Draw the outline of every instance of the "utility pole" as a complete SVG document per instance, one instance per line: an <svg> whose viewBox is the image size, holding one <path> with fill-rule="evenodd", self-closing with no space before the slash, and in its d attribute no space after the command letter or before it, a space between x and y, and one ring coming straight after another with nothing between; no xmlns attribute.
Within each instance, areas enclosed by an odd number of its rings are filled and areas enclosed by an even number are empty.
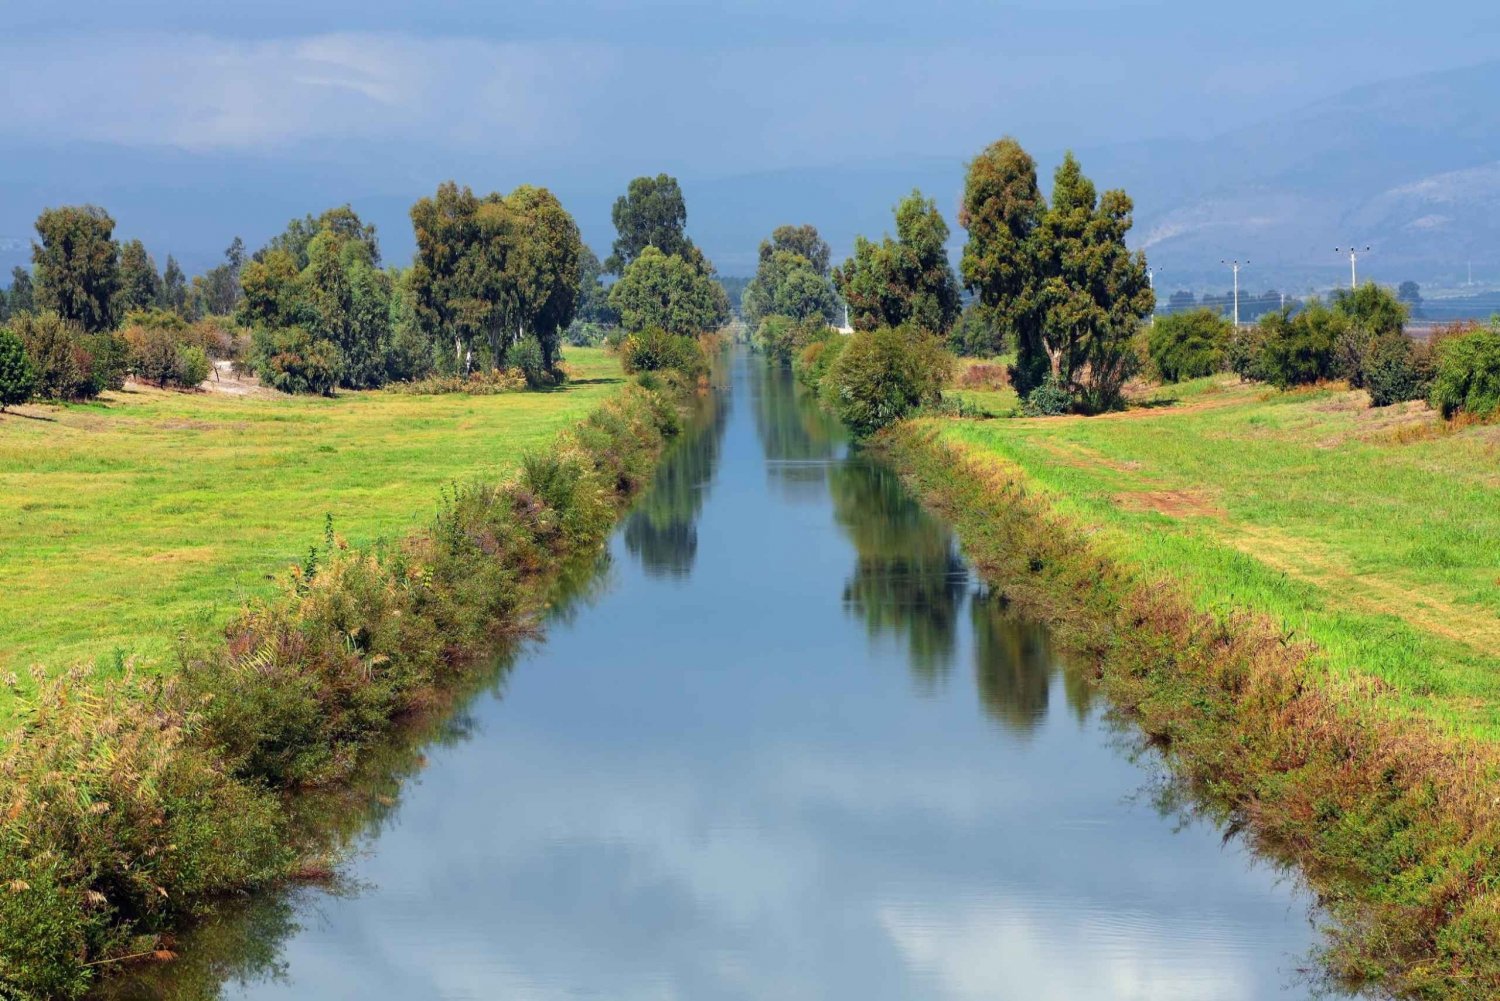
<svg viewBox="0 0 1500 1001"><path fill-rule="evenodd" d="M1352 247L1346 248L1350 259L1351 275L1351 291L1357 290L1357 262L1358 254L1370 252L1371 248L1368 246L1362 248ZM1335 248L1335 253L1340 253L1344 252L1344 248Z"/></svg>
<svg viewBox="0 0 1500 1001"><path fill-rule="evenodd" d="M1232 269L1234 277L1233 308L1233 322L1235 327L1239 328L1239 285L1238 276L1241 265L1250 263L1246 261L1242 262L1238 260L1226 260L1220 262Z"/></svg>
<svg viewBox="0 0 1500 1001"><path fill-rule="evenodd" d="M1146 276L1148 279L1148 287L1153 291L1153 306L1149 325L1154 326L1157 311L1154 293L1154 270L1149 265L1146 270Z"/></svg>

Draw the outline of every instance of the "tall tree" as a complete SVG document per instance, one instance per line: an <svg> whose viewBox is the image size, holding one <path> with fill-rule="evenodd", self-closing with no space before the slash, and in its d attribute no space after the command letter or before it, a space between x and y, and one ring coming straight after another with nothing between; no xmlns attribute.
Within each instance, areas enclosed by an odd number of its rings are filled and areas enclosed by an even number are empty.
<svg viewBox="0 0 1500 1001"><path fill-rule="evenodd" d="M646 246L610 290L610 303L620 314L624 328L633 332L656 326L672 334L693 335L718 328L728 319L727 300L721 285L705 275L693 264L676 255L667 255L654 246Z"/></svg>
<svg viewBox="0 0 1500 1001"><path fill-rule="evenodd" d="M188 297L188 288L186 276L173 256L169 254L162 277L161 296L159 302L162 308L172 310L182 315L186 312Z"/></svg>
<svg viewBox="0 0 1500 1001"><path fill-rule="evenodd" d="M850 310L851 323L856 329L867 330L910 323L937 334L946 334L958 317L961 307L960 288L945 250L949 230L934 202L915 190L896 206L897 239L886 236L879 244L857 236L854 256L833 272L835 284Z"/></svg>
<svg viewBox="0 0 1500 1001"><path fill-rule="evenodd" d="M609 305L608 290L602 282L603 266L593 251L585 245L581 249L579 263L579 286L576 319L584 322L605 325L619 324L619 314Z"/></svg>
<svg viewBox="0 0 1500 1001"><path fill-rule="evenodd" d="M40 241L31 244L37 306L80 324L87 332L111 329L114 320L113 301L120 284L118 246L113 238L114 220L101 208L86 204L42 211L35 224Z"/></svg>
<svg viewBox="0 0 1500 1001"><path fill-rule="evenodd" d="M374 264L379 266L380 258L375 226L363 223L349 204L324 210L316 219L310 213L301 219L292 219L284 231L273 238L253 256L258 260L271 251L280 250L291 254L300 270L308 265L308 248L313 238L324 230L331 230L342 239L355 239L364 243ZM243 264L243 243L237 238L225 255L237 254Z"/></svg>
<svg viewBox="0 0 1500 1001"><path fill-rule="evenodd" d="M835 319L837 303L830 281L804 256L788 250L779 250L770 255L761 257L756 276L746 287L741 300L741 312L750 327L758 325L762 318L771 315L787 316L799 321L815 317L828 323Z"/></svg>
<svg viewBox="0 0 1500 1001"><path fill-rule="evenodd" d="M830 274L830 247L821 237L815 227L809 224L799 225L782 225L773 230L771 237L760 244L759 259L763 262L769 260L775 253L783 251L794 253L806 259L817 273L826 277Z"/></svg>
<svg viewBox="0 0 1500 1001"><path fill-rule="evenodd" d="M194 283L200 312L218 316L233 314L241 295L241 277L245 261L244 243L237 235L225 252L223 262L196 278ZM354 240L366 248L367 255L373 253L378 261L378 243L372 252L369 245L374 241L373 227L369 227L368 240L364 239L365 234L358 227L358 218L354 217L358 236L351 236L346 229L340 229L330 224L317 232L334 231L342 241ZM305 246L300 258L291 249L284 252L303 262L303 267L307 267L308 253Z"/></svg>
<svg viewBox="0 0 1500 1001"><path fill-rule="evenodd" d="M418 200L410 210L417 246L417 254L409 280L419 321L432 337L454 345L454 370L464 370L476 340L486 329L490 307L482 299L483 288L491 279L488 267L477 252L481 233L479 215L480 201L469 188L450 181L440 185L434 196Z"/></svg>
<svg viewBox="0 0 1500 1001"><path fill-rule="evenodd" d="M122 317L129 312L150 309L158 303L161 293L161 281L155 263L140 240L134 239L123 244L120 250L120 286L116 296L114 311L116 317Z"/></svg>
<svg viewBox="0 0 1500 1001"><path fill-rule="evenodd" d="M687 259L691 242L685 234L687 214L682 192L676 179L663 173L653 177L637 177L630 182L626 194L617 199L613 206L612 217L618 235L605 266L610 273L620 274L649 246L655 247L667 255L675 255Z"/></svg>
<svg viewBox="0 0 1500 1001"><path fill-rule="evenodd" d="M550 369L556 364L561 333L573 319L577 308L581 255L584 249L577 223L548 189L524 185L513 190L504 200L513 217L505 270L509 303L513 305L517 336L536 335L543 349L544 365Z"/></svg>
<svg viewBox="0 0 1500 1001"><path fill-rule="evenodd" d="M9 311L12 316L25 313L32 313L35 309L34 288L30 272L18 265L13 268L11 274L12 280L8 296Z"/></svg>
<svg viewBox="0 0 1500 1001"><path fill-rule="evenodd" d="M1017 344L1025 340L1036 341L1040 334L1040 272L1035 235L1047 206L1038 186L1035 162L1013 137L1006 137L988 147L969 164L959 221L970 233L959 265L965 285L977 297L985 319L1000 341Z"/></svg>
<svg viewBox="0 0 1500 1001"><path fill-rule="evenodd" d="M1154 304L1143 254L1129 252L1124 241L1132 223L1132 202L1122 190L1110 190L1099 196L1070 151L1056 172L1051 203L1038 231L1044 279L1040 291L1044 316L1038 340L1023 339L1018 346L1017 382L1031 378L1044 363L1050 375L1071 392L1086 410L1096 411L1116 406L1123 381L1131 374L1137 357L1130 342Z"/></svg>

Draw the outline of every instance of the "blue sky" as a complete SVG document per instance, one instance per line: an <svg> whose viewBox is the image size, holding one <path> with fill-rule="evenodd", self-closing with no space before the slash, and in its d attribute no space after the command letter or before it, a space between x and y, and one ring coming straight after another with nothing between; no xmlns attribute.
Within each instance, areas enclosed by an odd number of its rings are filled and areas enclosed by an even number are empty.
<svg viewBox="0 0 1500 1001"><path fill-rule="evenodd" d="M293 216L350 200L377 223L396 260L410 252L405 207L449 177L487 191L533 182L558 190L596 247L608 252L610 202L633 175L666 171L680 177L689 196L689 229L730 274L753 268L755 242L778 221L811 221L824 227L837 255L848 251L856 232L879 234L896 199L918 183L952 215L963 160L1003 134L1017 135L1048 167L1066 147L1078 148L1102 185L1129 183L1143 232L1200 178L1215 179L1224 165L1202 157L1177 163L1169 142L1129 151L1131 141L1229 138L1350 88L1495 59L1500 5L1439 0L1421 6L1328 0L1247 4L943 0L917 5L875 0L775 0L754 4L444 0L269 0L228 4L158 0L22 3L6 10L0 45L0 92L8 96L0 136L0 272L26 259L31 221L45 205L91 200L114 211L121 235L142 237L161 260L171 250L192 270L211 265L235 232L255 247ZM1462 169L1500 158L1487 138L1472 138L1469 149L1434 152L1429 169ZM1301 206L1272 213L1233 200L1192 218L1305 216ZM1416 182L1424 173L1411 169L1381 183ZM1500 104L1495 94L1467 95L1482 107ZM1299 241L1327 242L1321 227ZM1128 178L1105 166L1135 164ZM1217 261L1218 245L1194 254ZM1278 149L1282 172L1296 166Z"/></svg>
<svg viewBox="0 0 1500 1001"><path fill-rule="evenodd" d="M1100 144L1141 137L1200 135L1230 129L1361 83L1492 58L1500 13L1493 4L1426 4L1417 17L1406 4L1273 2L1234 6L1198 3L981 3L797 2L734 4L442 0L419 5L381 0L215 4L150 0L36 5L8 12L0 64L5 93L23 96L6 113L12 136L46 142L93 140L122 145L284 156L337 156L339 144L379 150L394 164L419 166L437 152L530 166L581 168L598 161L712 173L926 153L961 154L1006 131L1039 146Z"/></svg>

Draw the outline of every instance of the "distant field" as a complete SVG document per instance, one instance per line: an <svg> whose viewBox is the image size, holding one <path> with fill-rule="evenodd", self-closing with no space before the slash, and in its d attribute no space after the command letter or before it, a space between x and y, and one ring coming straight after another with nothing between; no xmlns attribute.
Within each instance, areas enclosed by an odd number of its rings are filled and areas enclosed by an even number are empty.
<svg viewBox="0 0 1500 1001"><path fill-rule="evenodd" d="M1374 675L1393 686L1405 706L1437 719L1455 731L1500 739L1500 427L1478 427L1442 434L1423 404L1368 410L1364 394L1327 389L1283 394L1223 377L1158 391L1149 407L1103 417L941 422L946 437L990 452L1017 465L1052 497L1058 509L1099 530L1098 543L1152 575L1184 581L1203 608L1263 610L1282 622L1293 638L1315 640L1325 668L1342 675Z"/></svg>
<svg viewBox="0 0 1500 1001"><path fill-rule="evenodd" d="M525 450L540 447L618 388L622 378L617 361L602 351L572 348L566 354L577 380L554 392L418 397L379 392L345 393L335 398L242 398L130 388L87 405L22 407L26 416L0 415L0 671L20 674L38 662L52 672L119 653L157 664L169 655L178 632L217 628L250 596L266 592L274 575L321 541L325 514L332 514L336 531L357 543L404 535L434 510L443 486L479 476L494 477L510 469ZM0 717L10 695L0 685Z"/></svg>

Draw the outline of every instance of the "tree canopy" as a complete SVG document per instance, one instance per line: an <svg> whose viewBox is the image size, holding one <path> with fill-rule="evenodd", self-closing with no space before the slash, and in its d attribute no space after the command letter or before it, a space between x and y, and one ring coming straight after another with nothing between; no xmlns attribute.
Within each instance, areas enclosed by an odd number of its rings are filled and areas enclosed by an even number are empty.
<svg viewBox="0 0 1500 1001"><path fill-rule="evenodd" d="M699 267L679 256L666 254L654 246L648 246L640 253L610 290L609 299L611 306L619 312L624 329L634 332L657 327L670 334L691 335L716 329L729 319L727 299L721 284L701 272Z"/></svg>
<svg viewBox="0 0 1500 1001"><path fill-rule="evenodd" d="M895 207L897 238L885 236L879 244L858 236L854 255L834 272L834 282L850 310L851 323L856 329L867 330L911 324L937 334L946 334L958 317L961 305L959 286L945 250L949 230L934 202L915 190Z"/></svg>
<svg viewBox="0 0 1500 1001"><path fill-rule="evenodd" d="M767 244L763 243L757 274L746 286L741 298L741 315L752 328L769 315L785 316L800 321L815 317L826 323L836 320L837 298L829 281L807 257L790 250L778 250L768 255L764 254Z"/></svg>
<svg viewBox="0 0 1500 1001"><path fill-rule="evenodd" d="M965 286L975 294L998 341L1013 343L1036 338L1040 318L1036 234L1047 205L1038 188L1035 162L1014 138L1006 137L986 148L968 167L959 222L970 233L959 265Z"/></svg>
<svg viewBox="0 0 1500 1001"><path fill-rule="evenodd" d="M655 247L668 256L675 255L688 260L692 245L685 232L687 214L684 197L677 180L662 172L655 177L637 177L630 182L626 193L616 200L612 209L612 219L618 235L605 266L607 271L619 275L648 247Z"/></svg>
<svg viewBox="0 0 1500 1001"><path fill-rule="evenodd" d="M784 225L776 227L768 240L762 241L759 248L759 261L766 262L779 252L788 252L799 255L807 261L818 274L827 277L830 273L830 247L821 237L815 227L809 224L799 225Z"/></svg>
<svg viewBox="0 0 1500 1001"><path fill-rule="evenodd" d="M42 212L34 224L41 241L32 243L32 254L36 304L40 309L53 311L63 318L77 323L90 332L110 329L113 325L115 296L120 286L119 249L113 238L114 220L101 207L86 205L48 209Z"/></svg>

